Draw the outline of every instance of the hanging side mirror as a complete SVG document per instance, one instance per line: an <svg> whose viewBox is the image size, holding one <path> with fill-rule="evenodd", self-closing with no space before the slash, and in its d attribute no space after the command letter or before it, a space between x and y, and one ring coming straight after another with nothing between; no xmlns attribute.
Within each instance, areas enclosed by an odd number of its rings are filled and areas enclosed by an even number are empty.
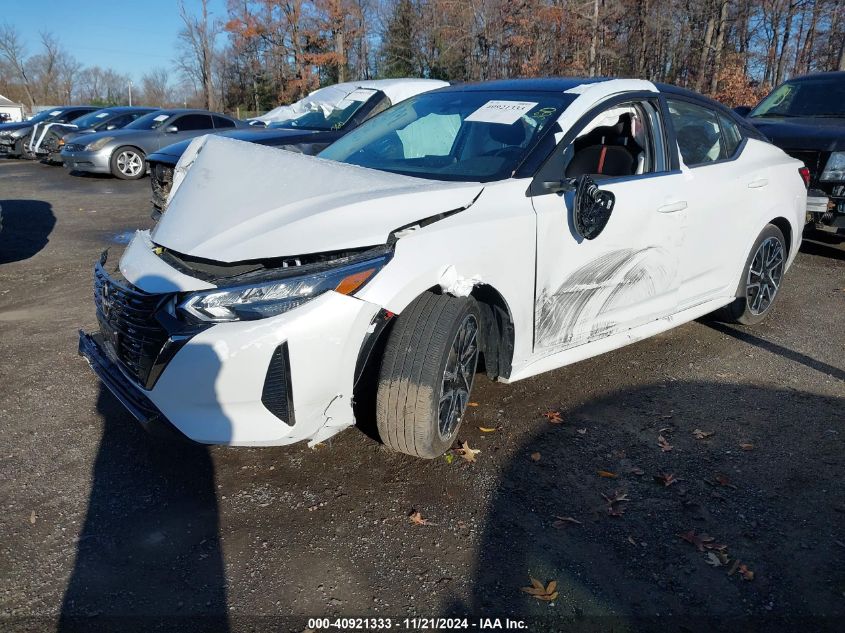
<svg viewBox="0 0 845 633"><path fill-rule="evenodd" d="M578 178L573 207L573 224L577 232L586 239L591 240L596 238L604 229L608 223L615 204L615 196L612 192L600 189L596 183L587 175L583 175Z"/></svg>

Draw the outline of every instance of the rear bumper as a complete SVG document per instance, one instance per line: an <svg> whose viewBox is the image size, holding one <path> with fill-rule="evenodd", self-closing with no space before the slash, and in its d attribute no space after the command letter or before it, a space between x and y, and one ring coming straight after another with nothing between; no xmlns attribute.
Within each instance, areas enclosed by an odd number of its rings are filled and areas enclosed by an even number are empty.
<svg viewBox="0 0 845 633"><path fill-rule="evenodd" d="M109 358L104 349L100 333L88 334L80 329L78 352L80 356L84 357L103 384L135 418L145 430L159 437L189 441L187 437L176 429L153 403L134 385L122 373L118 366Z"/></svg>

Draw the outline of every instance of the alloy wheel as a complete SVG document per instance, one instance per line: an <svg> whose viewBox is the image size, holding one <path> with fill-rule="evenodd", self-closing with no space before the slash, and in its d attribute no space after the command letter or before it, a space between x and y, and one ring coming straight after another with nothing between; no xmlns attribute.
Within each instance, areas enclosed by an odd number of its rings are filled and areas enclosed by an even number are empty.
<svg viewBox="0 0 845 633"><path fill-rule="evenodd" d="M143 159L135 152L128 150L123 150L118 156L116 162L119 171L126 176L130 176L133 177L139 175L143 166Z"/></svg>
<svg viewBox="0 0 845 633"><path fill-rule="evenodd" d="M448 439L456 429L467 406L475 374L479 354L478 341L478 321L474 315L470 314L465 316L450 347L447 361L443 376L439 404L438 431L442 439Z"/></svg>
<svg viewBox="0 0 845 633"><path fill-rule="evenodd" d="M756 316L765 312L771 305L778 291L782 279L784 267L784 247L782 242L775 237L769 237L760 244L754 256L748 272L746 292L746 297L749 311Z"/></svg>

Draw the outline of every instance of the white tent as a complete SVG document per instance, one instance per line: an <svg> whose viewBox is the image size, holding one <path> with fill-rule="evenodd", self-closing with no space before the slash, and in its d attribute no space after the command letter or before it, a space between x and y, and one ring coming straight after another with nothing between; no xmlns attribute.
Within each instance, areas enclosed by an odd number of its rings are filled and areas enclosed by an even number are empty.
<svg viewBox="0 0 845 633"><path fill-rule="evenodd" d="M8 114L9 118L7 122L19 122L23 120L23 105L15 103L4 96L0 94L0 114Z"/></svg>

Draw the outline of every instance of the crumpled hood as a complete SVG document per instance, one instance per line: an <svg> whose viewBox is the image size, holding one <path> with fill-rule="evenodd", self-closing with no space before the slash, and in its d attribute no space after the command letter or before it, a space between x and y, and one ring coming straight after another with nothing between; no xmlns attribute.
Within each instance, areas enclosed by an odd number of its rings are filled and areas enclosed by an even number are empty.
<svg viewBox="0 0 845 633"><path fill-rule="evenodd" d="M213 135L196 138L177 165L167 210L152 233L152 240L157 244L182 254L222 262L234 262L333 251L384 244L393 230L438 214L470 206L484 187L480 184L433 181L368 169Z"/></svg>

